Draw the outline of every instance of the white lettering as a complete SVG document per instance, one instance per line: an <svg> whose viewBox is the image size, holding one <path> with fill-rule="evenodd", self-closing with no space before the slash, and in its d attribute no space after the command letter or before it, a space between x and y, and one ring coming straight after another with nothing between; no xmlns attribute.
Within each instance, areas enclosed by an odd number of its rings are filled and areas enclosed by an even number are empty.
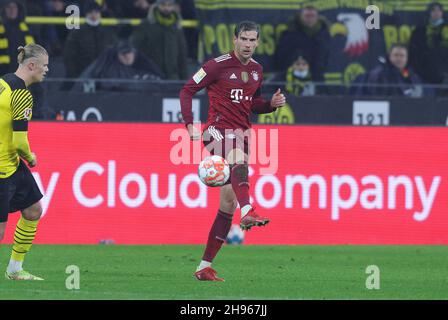
<svg viewBox="0 0 448 320"><path fill-rule="evenodd" d="M359 193L358 186L355 179L349 175L341 175L343 176L334 175L332 178L332 205L331 220L338 220L340 213L340 209L345 209L347 210L353 207L356 203ZM341 199L340 189L344 184L348 185L350 189L350 195L349 199L345 200Z"/></svg>
<svg viewBox="0 0 448 320"><path fill-rule="evenodd" d="M83 176L88 172L92 171L98 175L102 175L104 171L103 167L97 163L93 162L87 162L79 167L76 171L73 178L72 187L74 194L75 198L80 202L80 204L86 207L96 207L100 205L104 200L101 195L97 195L92 198L87 198L82 191L81 185Z"/></svg>
<svg viewBox="0 0 448 320"><path fill-rule="evenodd" d="M422 205L422 211L420 212L416 211L414 214L414 219L418 221L424 221L428 216L432 208L436 193L441 181L441 177L439 176L434 177L428 194L426 190L422 176L416 176L415 180L418 192Z"/></svg>
<svg viewBox="0 0 448 320"><path fill-rule="evenodd" d="M281 199L282 189L281 184L277 177L273 176L261 176L258 180L255 186L255 192L257 199L258 203L263 207L268 208L272 208L278 205ZM264 186L269 183L273 186L273 194L272 198L268 200L264 196L263 192Z"/></svg>
<svg viewBox="0 0 448 320"><path fill-rule="evenodd" d="M144 178L140 175L136 173L130 173L124 176L120 183L119 188L119 192L120 198L125 205L129 207L134 208L139 207L144 201L146 197L147 193L147 187ZM131 198L128 194L127 189L128 185L133 182L137 183L138 187L137 197Z"/></svg>

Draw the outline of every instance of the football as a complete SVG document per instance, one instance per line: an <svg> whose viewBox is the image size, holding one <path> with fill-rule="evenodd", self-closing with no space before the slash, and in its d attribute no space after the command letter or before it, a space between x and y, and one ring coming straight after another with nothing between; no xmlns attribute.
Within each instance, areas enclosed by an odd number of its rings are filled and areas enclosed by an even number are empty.
<svg viewBox="0 0 448 320"><path fill-rule="evenodd" d="M227 236L226 240L228 244L242 244L242 243L244 239L244 232L239 225L235 224L233 225L232 225L230 230Z"/></svg>
<svg viewBox="0 0 448 320"><path fill-rule="evenodd" d="M228 163L223 157L216 155L212 155L214 156L209 156L203 159L199 165L198 170L198 174L201 181L206 185L212 187L221 186L225 184L229 178L230 174L230 168Z"/></svg>

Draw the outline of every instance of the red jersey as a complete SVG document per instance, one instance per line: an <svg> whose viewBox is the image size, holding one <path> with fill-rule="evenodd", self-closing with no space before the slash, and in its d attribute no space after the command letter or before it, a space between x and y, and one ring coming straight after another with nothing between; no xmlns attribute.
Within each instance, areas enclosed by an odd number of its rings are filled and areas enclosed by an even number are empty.
<svg viewBox="0 0 448 320"><path fill-rule="evenodd" d="M232 52L206 62L198 72L185 84L180 93L180 100L183 119L186 125L193 122L192 111L192 98L194 94L204 88L207 88L209 99L209 112L206 127L212 125L218 128L225 129L247 129L251 127L250 118L250 113L270 113L276 109L270 106L270 101L264 100L261 96L261 89L263 78L263 70L261 65L252 59L247 65L243 65L238 59L232 50Z"/></svg>

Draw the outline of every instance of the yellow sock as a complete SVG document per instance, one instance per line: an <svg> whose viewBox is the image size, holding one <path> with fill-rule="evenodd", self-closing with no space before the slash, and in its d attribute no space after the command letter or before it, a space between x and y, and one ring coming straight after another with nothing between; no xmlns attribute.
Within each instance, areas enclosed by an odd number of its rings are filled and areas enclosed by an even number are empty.
<svg viewBox="0 0 448 320"><path fill-rule="evenodd" d="M26 254L30 249L33 241L35 237L39 220L33 221L25 220L22 216L17 223L15 232L14 237L14 242L12 250L11 259L12 260L23 262Z"/></svg>

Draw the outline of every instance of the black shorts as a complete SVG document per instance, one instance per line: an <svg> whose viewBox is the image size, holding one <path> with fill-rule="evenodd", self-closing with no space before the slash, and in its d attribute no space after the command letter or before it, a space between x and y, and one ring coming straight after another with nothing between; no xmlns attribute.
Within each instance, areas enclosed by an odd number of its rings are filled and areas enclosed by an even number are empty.
<svg viewBox="0 0 448 320"><path fill-rule="evenodd" d="M205 148L209 151L211 155L218 155L226 159L230 151L234 149L239 149L243 151L245 155L245 159L247 164L249 160L250 144L250 138L249 131L245 131L238 129L235 130L231 129L223 129L217 128L213 126L209 126L203 131L202 138ZM229 184L231 179L227 179L229 180L224 184Z"/></svg>
<svg viewBox="0 0 448 320"><path fill-rule="evenodd" d="M32 174L26 164L21 159L19 165L14 174L7 178L0 178L0 223L8 221L8 214L14 212L23 210L38 202L43 196Z"/></svg>

